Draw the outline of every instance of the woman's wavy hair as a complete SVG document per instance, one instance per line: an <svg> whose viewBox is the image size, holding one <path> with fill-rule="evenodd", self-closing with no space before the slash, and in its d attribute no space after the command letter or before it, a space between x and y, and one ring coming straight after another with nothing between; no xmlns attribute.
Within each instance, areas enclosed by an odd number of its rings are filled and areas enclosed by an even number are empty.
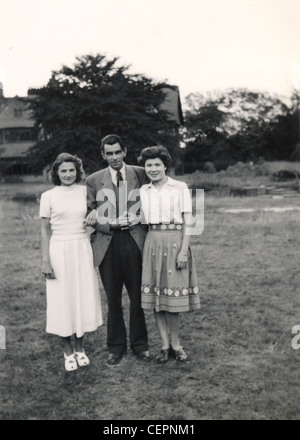
<svg viewBox="0 0 300 440"><path fill-rule="evenodd" d="M141 166L145 166L145 163L147 159L152 159L159 158L164 164L167 169L171 166L172 159L166 147L159 145L157 146L153 146L144 148L141 152L140 156L138 157L138 161Z"/></svg>
<svg viewBox="0 0 300 440"><path fill-rule="evenodd" d="M75 166L76 172L76 176L75 183L80 183L83 179L85 174L83 168L82 160L75 155L72 155L68 153L62 153L57 156L57 157L51 167L49 174L49 179L54 185L59 186L62 184L58 175L58 169L60 165L64 162L72 162Z"/></svg>

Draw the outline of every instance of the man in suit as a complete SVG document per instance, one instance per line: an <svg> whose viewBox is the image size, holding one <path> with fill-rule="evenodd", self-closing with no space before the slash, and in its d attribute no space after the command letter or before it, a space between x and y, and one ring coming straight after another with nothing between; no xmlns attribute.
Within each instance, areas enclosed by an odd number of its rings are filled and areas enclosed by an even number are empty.
<svg viewBox="0 0 300 440"><path fill-rule="evenodd" d="M149 361L148 340L144 312L141 306L141 289L142 251L147 231L146 227L139 222L139 199L130 195L139 193L139 189L145 182L146 177L143 167L129 166L124 163L127 151L123 145L119 136L112 134L102 139L101 146L102 157L108 162L108 167L91 175L87 179L87 201L89 214L85 222L97 229L92 239L95 265L99 267L100 274L107 297L108 310L107 327L107 343L109 354L107 364L112 365L119 364L127 350L127 339L122 306L122 296L123 284L126 287L130 301L130 347L139 360Z"/></svg>

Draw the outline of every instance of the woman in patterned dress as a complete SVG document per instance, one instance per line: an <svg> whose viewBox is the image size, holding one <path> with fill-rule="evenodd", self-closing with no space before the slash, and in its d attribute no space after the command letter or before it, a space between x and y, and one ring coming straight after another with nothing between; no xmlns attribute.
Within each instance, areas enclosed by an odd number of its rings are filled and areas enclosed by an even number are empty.
<svg viewBox="0 0 300 440"><path fill-rule="evenodd" d="M140 192L143 221L148 224L149 229L145 242L143 254L142 293L142 307L146 310L154 310L155 319L162 343L161 351L156 360L160 363L167 362L171 355L179 361L185 362L188 358L179 341L179 313L200 309L200 303L197 278L192 253L190 247L190 236L187 232L187 225L191 224L192 210L192 201L187 185L182 182L167 177L166 172L172 159L164 146L155 146L143 149L139 159L151 183L142 186Z"/></svg>
<svg viewBox="0 0 300 440"><path fill-rule="evenodd" d="M62 339L64 351L65 369L69 371L75 370L80 366L87 366L90 362L83 347L83 339L84 333L94 331L103 324L100 296L97 275L93 263L93 256L90 241L85 226L85 218L87 209L86 196L86 187L78 184L82 179L83 175L82 161L77 157L66 153L62 153L56 159L52 166L50 173L50 180L56 186L42 194L40 202L41 232L42 260L42 271L46 279L47 305L47 320L46 329L48 333L59 335ZM71 338L74 334L75 340L73 349Z"/></svg>

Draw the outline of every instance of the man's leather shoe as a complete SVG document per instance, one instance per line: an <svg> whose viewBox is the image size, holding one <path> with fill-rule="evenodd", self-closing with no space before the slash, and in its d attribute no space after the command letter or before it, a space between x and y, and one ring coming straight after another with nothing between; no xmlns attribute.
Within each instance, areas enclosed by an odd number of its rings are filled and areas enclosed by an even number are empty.
<svg viewBox="0 0 300 440"><path fill-rule="evenodd" d="M108 357L107 364L110 365L115 365L120 364L121 361L123 356L123 353L110 353Z"/></svg>
<svg viewBox="0 0 300 440"><path fill-rule="evenodd" d="M142 352L135 353L135 354L138 359L139 360L143 362L149 362L151 359L149 352L150 351L140 351Z"/></svg>

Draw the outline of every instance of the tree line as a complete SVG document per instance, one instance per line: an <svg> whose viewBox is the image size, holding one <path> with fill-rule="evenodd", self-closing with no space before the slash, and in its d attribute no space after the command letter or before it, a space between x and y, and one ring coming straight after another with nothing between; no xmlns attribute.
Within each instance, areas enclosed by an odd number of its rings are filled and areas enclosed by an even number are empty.
<svg viewBox="0 0 300 440"><path fill-rule="evenodd" d="M205 94L192 94L187 97L187 109L185 113L185 126L182 133L187 145L185 153L186 168L194 169L194 163L201 169L206 161L212 161L218 170L224 169L238 161L246 162L251 161L256 162L261 159L268 160L299 160L299 111L298 98L296 94L291 101L294 105L288 105L280 98L267 93L255 92L244 89L230 90Z"/></svg>
<svg viewBox="0 0 300 440"><path fill-rule="evenodd" d="M184 124L181 128L179 137L175 120L171 119L163 104L165 97L163 90L168 84L156 81L144 75L129 73L129 66L120 66L118 58L109 59L102 54L79 56L73 66L63 66L59 71L53 71L50 79L45 87L29 90L30 105L37 128L40 134L39 139L28 153L28 159L34 170L39 171L53 161L58 154L63 151L75 154L82 158L86 171L90 173L104 166L99 150L100 140L109 133L117 133L123 138L124 144L128 146L127 162L135 165L142 147L161 144L167 147L174 159L175 172L191 172L203 168L205 162L213 162L218 171L238 161L256 161L262 158L269 160L290 160L297 159L297 144L299 137L299 105L288 105L279 97L264 93L253 92L245 89L220 91L207 94L193 93L186 98L186 107L184 113ZM299 97L295 96L295 102L299 102Z"/></svg>

